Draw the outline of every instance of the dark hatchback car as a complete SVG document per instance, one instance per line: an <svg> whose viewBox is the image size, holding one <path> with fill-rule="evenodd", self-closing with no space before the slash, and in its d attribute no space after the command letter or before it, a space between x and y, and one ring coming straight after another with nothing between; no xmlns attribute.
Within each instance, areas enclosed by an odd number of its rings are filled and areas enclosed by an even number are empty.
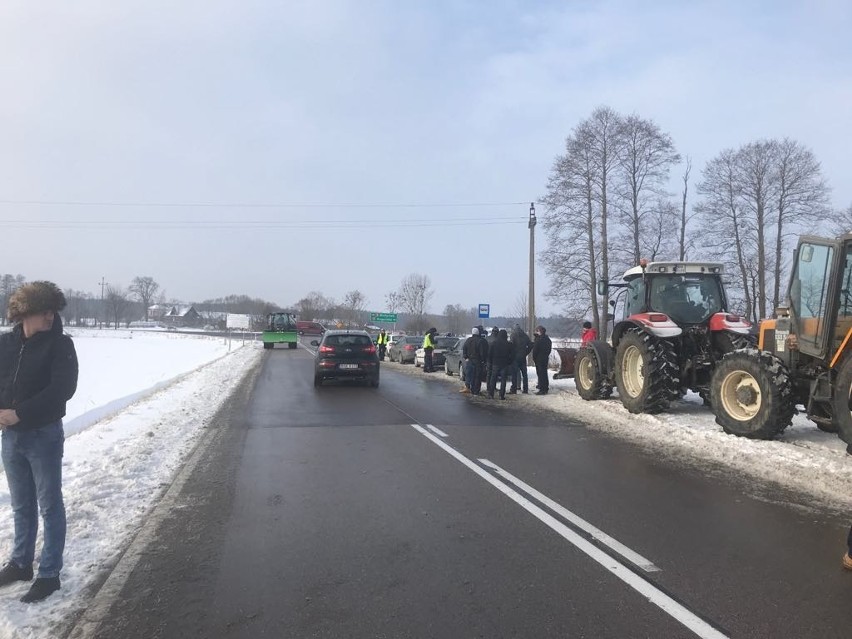
<svg viewBox="0 0 852 639"><path fill-rule="evenodd" d="M379 387L379 361L376 347L371 337L366 331L348 330L328 330L320 341L315 340L310 343L317 348L315 360L314 386L320 386L324 380L334 379L345 380L359 380L368 382L372 387Z"/></svg>

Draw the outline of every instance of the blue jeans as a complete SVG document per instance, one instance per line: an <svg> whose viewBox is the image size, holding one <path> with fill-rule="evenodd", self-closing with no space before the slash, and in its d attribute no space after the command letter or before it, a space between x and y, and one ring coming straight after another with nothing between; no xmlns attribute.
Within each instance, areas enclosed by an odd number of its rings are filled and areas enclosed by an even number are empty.
<svg viewBox="0 0 852 639"><path fill-rule="evenodd" d="M2 459L10 492L11 504L14 516L14 544L10 560L19 567L24 568L31 566L34 560L40 509L44 524L43 545L37 577L57 577L63 566L63 554L66 536L66 516L62 493L62 460L64 449L64 432L61 420L42 427L20 430L2 429Z"/></svg>

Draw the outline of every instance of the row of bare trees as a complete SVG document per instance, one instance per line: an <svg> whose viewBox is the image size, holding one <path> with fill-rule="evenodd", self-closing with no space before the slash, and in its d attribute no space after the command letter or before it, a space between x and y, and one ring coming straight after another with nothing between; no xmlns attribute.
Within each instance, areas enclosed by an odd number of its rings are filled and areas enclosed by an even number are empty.
<svg viewBox="0 0 852 639"><path fill-rule="evenodd" d="M682 163L681 192L677 196L667 192L671 171L682 161L670 136L651 121L635 115L625 116L608 107L600 107L575 127L565 141L565 152L555 159L542 202L546 209L543 222L548 244L540 259L551 281L547 295L563 304L568 314L580 318L589 315L603 333L607 331L609 299L596 293L598 281L610 281L641 259L700 259L724 262L728 267L731 295L739 311L751 319L763 317L782 299L788 252L797 235L805 230L821 229L827 233L852 228L852 208L834 212L829 205L829 189L813 152L794 140L762 140L722 151L703 168L697 190L700 200L691 207L688 198L692 165L689 157Z"/></svg>

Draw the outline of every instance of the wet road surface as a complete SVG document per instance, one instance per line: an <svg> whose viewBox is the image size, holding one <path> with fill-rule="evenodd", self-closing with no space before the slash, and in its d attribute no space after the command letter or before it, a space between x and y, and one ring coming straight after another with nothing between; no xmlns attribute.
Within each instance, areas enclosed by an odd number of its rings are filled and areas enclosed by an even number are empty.
<svg viewBox="0 0 852 639"><path fill-rule="evenodd" d="M738 479L725 471L667 460L552 414L520 410L511 404L474 400L423 374L411 376L384 365L379 389L333 383L314 389L312 353L303 348L267 352L257 375L240 389L180 480L164 501L122 566L124 576L102 592L72 637L175 637L847 637L852 635L852 575L840 571L845 522L835 514L788 503L799 499Z"/></svg>

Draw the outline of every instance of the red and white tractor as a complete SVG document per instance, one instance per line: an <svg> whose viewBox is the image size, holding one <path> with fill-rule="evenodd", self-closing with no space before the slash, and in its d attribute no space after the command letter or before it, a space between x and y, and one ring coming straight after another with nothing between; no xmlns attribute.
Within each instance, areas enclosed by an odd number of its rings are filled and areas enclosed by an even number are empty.
<svg viewBox="0 0 852 639"><path fill-rule="evenodd" d="M611 288L622 288L610 303L614 309L621 307L622 317L614 325L610 343L596 339L578 350L574 363L574 376L577 391L584 400L607 399L615 386L624 406L632 413L658 413L666 410L672 400L681 398L689 388L709 402L711 373L724 355L732 351L753 346L756 342L750 322L729 312L722 279L724 265L717 263L689 262L643 262L625 272L622 283L612 284L602 283L599 290L603 295Z"/></svg>

